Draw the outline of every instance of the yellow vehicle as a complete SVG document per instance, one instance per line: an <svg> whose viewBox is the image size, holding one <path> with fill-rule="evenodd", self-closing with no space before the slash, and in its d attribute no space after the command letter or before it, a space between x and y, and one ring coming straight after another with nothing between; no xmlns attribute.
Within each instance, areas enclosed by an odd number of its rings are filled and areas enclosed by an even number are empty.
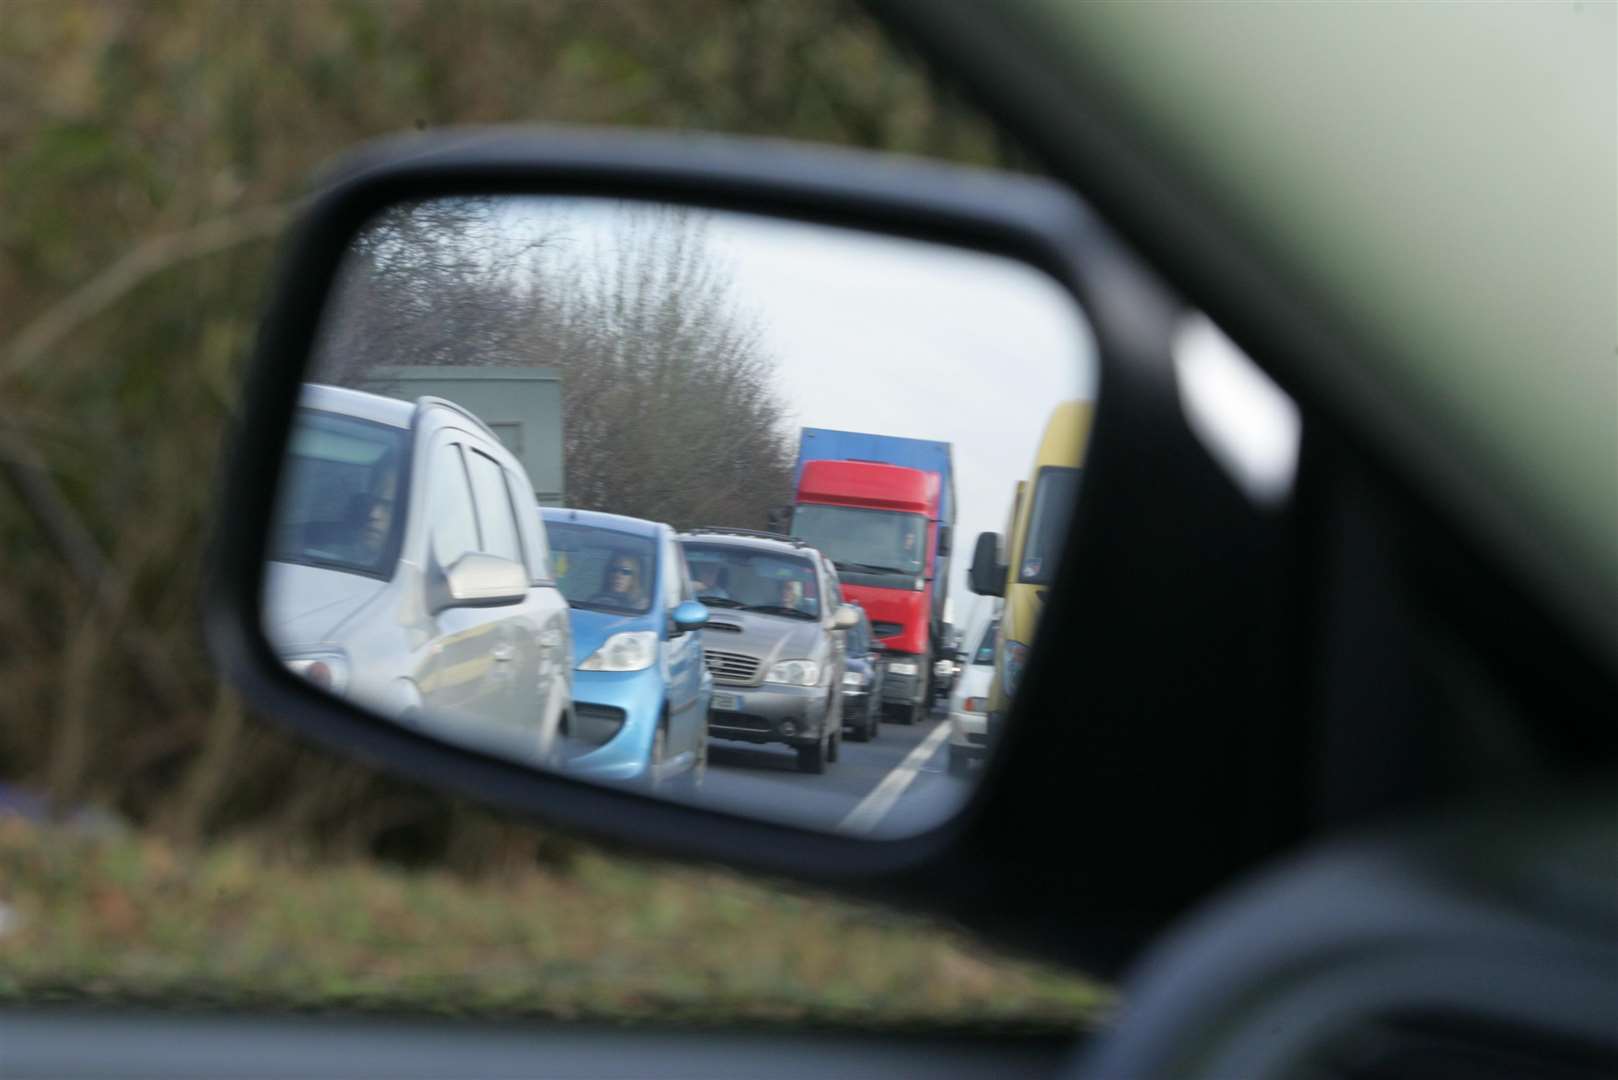
<svg viewBox="0 0 1618 1080"><path fill-rule="evenodd" d="M983 595L1004 597L993 677L987 700L987 736L991 742L1014 694L1042 613L1045 592L1054 580L1060 545L1066 534L1067 519L1077 493L1085 446L1092 422L1093 402L1069 401L1056 405L1047 421L1028 479L1017 482L1006 537L986 532L977 538L970 575L971 590Z"/></svg>

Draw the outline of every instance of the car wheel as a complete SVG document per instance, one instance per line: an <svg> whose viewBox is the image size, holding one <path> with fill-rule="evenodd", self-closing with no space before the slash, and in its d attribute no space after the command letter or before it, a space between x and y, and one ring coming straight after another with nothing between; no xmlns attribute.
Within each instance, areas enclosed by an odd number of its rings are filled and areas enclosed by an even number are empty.
<svg viewBox="0 0 1618 1080"><path fill-rule="evenodd" d="M826 740L821 740L811 746L799 747L797 751L797 767L800 772L812 774L820 774L825 771L826 761Z"/></svg>
<svg viewBox="0 0 1618 1080"><path fill-rule="evenodd" d="M956 776L964 776L968 773L970 766L970 759L962 749L952 742L949 746L947 767L949 775Z"/></svg>

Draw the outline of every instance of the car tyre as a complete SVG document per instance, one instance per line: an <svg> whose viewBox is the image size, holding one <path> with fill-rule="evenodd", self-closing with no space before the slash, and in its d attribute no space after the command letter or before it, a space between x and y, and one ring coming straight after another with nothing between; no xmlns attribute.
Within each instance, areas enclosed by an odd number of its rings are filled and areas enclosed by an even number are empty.
<svg viewBox="0 0 1618 1080"><path fill-rule="evenodd" d="M811 774L821 774L825 772L826 764L826 740L823 739L810 746L797 747L797 767L800 772Z"/></svg>
<svg viewBox="0 0 1618 1080"><path fill-rule="evenodd" d="M960 777L968 774L970 767L970 758L961 748L953 743L949 743L947 769L950 775Z"/></svg>

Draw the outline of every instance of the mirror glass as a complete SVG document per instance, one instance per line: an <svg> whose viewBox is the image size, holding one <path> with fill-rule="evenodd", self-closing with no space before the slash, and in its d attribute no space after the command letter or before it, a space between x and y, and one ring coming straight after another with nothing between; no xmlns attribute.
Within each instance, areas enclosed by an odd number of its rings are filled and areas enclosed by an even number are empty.
<svg viewBox="0 0 1618 1080"><path fill-rule="evenodd" d="M474 197L394 206L356 237L329 301L288 444L263 582L267 637L293 672L397 724L535 767L817 829L888 839L933 828L959 807L1004 726L1078 490L1097 377L1092 335L1072 296L1040 271L1002 256L883 235L743 214L592 198Z"/></svg>

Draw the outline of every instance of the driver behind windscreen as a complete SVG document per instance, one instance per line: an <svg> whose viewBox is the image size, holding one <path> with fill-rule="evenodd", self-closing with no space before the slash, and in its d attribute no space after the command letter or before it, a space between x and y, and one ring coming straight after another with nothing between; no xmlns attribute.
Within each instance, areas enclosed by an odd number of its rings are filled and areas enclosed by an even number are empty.
<svg viewBox="0 0 1618 1080"><path fill-rule="evenodd" d="M647 605L638 558L630 554L615 551L605 566L600 590L586 602L588 603L631 610L640 610Z"/></svg>

